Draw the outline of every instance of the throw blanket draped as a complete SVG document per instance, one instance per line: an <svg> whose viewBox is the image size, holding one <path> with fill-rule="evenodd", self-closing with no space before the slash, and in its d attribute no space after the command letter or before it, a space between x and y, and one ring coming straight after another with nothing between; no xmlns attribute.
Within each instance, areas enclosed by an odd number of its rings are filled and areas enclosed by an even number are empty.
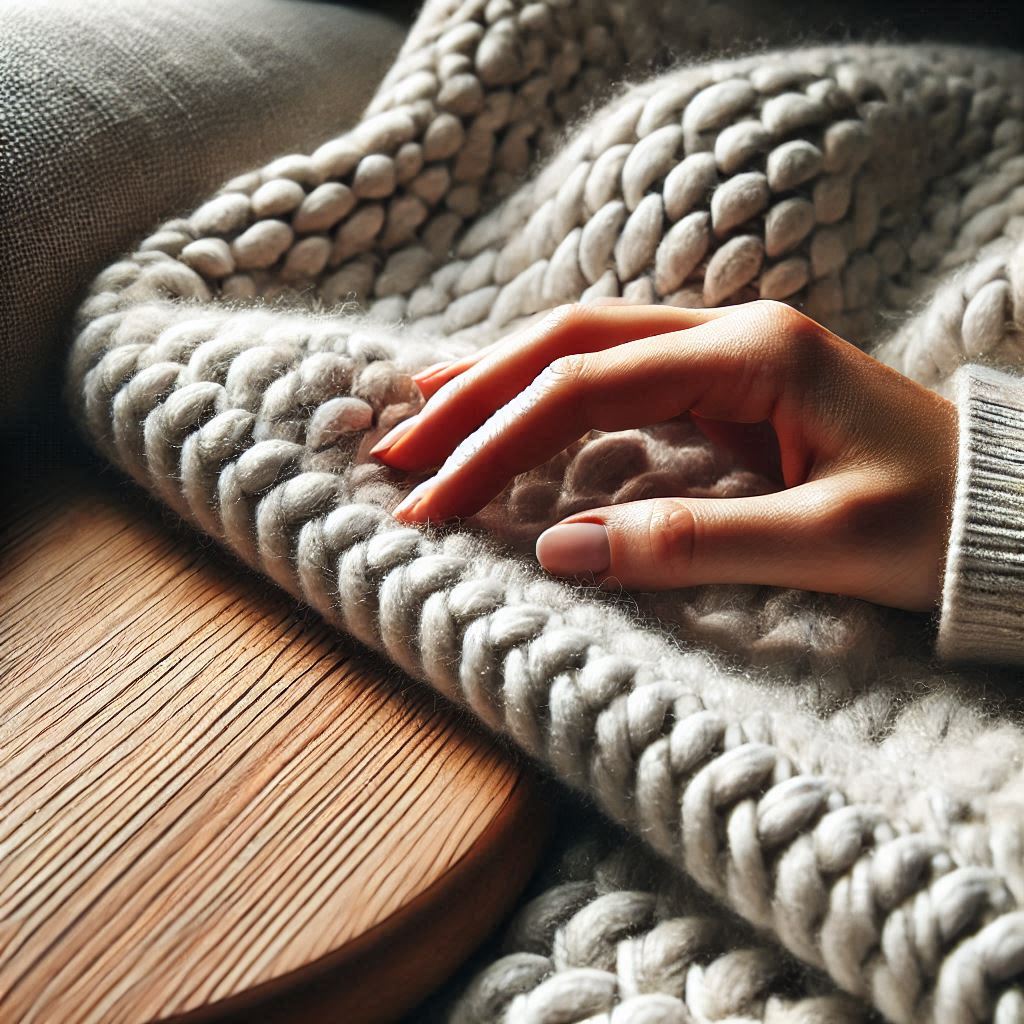
<svg viewBox="0 0 1024 1024"><path fill-rule="evenodd" d="M848 1021L951 1022L1024 1021L1024 729L1011 672L942 666L932 655L930 621L849 599L759 587L719 586L621 598L544 577L528 550L541 529L582 508L661 495L741 496L773 486L709 443L686 419L617 434L593 434L512 485L480 516L453 526L409 529L388 512L413 482L368 458L368 447L421 403L408 373L500 338L555 305L601 294L694 307L768 298L791 303L910 376L940 390L964 360L1014 368L1024 360L1024 59L1006 53L948 46L834 43L775 50L791 29L767 4L430 0L363 120L352 132L233 180L191 215L168 222L98 278L79 312L68 375L69 399L86 434L105 455L184 517L336 624L504 734L633 835L625 842L589 810L572 820L539 885L508 930L492 964L483 965L446 1010L458 1022ZM727 45L747 55L707 61Z"/></svg>

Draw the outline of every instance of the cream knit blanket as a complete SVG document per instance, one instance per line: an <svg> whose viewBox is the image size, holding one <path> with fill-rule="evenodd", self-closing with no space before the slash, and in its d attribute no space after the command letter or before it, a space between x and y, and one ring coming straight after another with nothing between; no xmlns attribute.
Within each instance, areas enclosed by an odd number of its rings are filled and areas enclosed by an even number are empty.
<svg viewBox="0 0 1024 1024"><path fill-rule="evenodd" d="M1001 52L918 45L828 44L706 62L705 53L787 31L765 4L430 0L360 126L307 155L289 155L231 182L192 215L168 222L98 278L80 312L67 380L74 411L95 446L167 504L336 624L505 734L634 835L627 843L586 813L504 939L503 955L479 973L450 1010L459 1022L856 1021L875 1010L893 1022L1024 1022L1024 738L1019 687L1010 671L955 670L932 657L932 622L852 600L758 587L712 587L620 599L544 577L528 550L539 531L574 510L647 496L751 494L770 485L717 451L684 421L590 438L514 484L476 519L442 529L401 527L388 512L411 483L366 456L377 437L420 404L408 372L498 338L549 306L599 294L693 306L768 298L789 301L911 376L940 389L964 360L1014 367L1024 354L1024 60ZM653 73L669 46L672 68Z"/></svg>

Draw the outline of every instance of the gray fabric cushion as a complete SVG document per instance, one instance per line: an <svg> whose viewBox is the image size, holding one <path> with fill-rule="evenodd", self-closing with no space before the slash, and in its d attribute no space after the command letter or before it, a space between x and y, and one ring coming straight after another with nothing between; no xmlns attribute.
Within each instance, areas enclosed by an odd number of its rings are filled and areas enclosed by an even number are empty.
<svg viewBox="0 0 1024 1024"><path fill-rule="evenodd" d="M25 403L57 355L62 330L81 290L94 275L161 218L187 212L225 178L284 153L313 146L356 119L402 41L403 26L366 10L288 0L0 0L0 419Z"/></svg>

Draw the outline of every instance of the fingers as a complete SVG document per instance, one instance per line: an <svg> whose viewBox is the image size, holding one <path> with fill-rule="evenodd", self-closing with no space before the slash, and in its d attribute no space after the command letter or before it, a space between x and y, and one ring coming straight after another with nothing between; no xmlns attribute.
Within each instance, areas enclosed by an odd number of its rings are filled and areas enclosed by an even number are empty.
<svg viewBox="0 0 1024 1024"><path fill-rule="evenodd" d="M780 439L790 439L782 455L783 478L789 484L805 480L809 453L806 424L795 424L805 371L793 363L796 358L807 360L807 350L757 328L749 315L710 321L680 332L641 339L601 351L559 358L456 447L438 474L415 489L394 513L406 522L419 522L473 514L498 494L512 477L547 460L591 429L614 431L666 420L690 410L704 416L753 423L770 419Z"/></svg>
<svg viewBox="0 0 1024 1024"><path fill-rule="evenodd" d="M763 447L785 489L770 495L723 499L669 498L596 509L567 519L542 535L536 547L539 561L558 575L591 574L602 586L659 589L709 583L740 582L839 593L914 611L929 610L940 592L956 458L956 413L952 404L877 361L789 307L768 301L690 316L684 328L650 333L624 342L629 322L615 323L619 313L649 329L661 327L653 310L626 306L591 307L589 329L580 332L580 313L512 346L503 342L438 390L425 409L425 424L411 423L394 446L403 461L450 452L439 473L416 488L394 514L407 522L438 520L479 511L513 476L547 460L590 429L613 431L668 419L686 411L709 437ZM502 372L512 366L507 389Z"/></svg>
<svg viewBox="0 0 1024 1024"><path fill-rule="evenodd" d="M509 338L502 339L464 357L454 360L436 363L413 375L412 378L425 398L429 398L446 383L482 361L484 357L503 346L510 350L522 343L524 332L519 330ZM600 296L589 300L583 304L591 307L602 306L637 305L622 297ZM536 329L531 325L527 332Z"/></svg>
<svg viewBox="0 0 1024 1024"><path fill-rule="evenodd" d="M413 375L413 379L424 398L428 399L450 380L458 376L478 363L488 354L496 349L500 342L496 342L458 359L436 363Z"/></svg>
<svg viewBox="0 0 1024 1024"><path fill-rule="evenodd" d="M436 380L431 375L432 396L410 427L382 438L371 452L392 467L407 470L422 469L439 464L472 431L534 380L548 364L568 354L600 351L628 341L693 327L725 315L727 310L689 310L663 306L576 305L560 307L521 334L497 343L476 362L471 356L437 372Z"/></svg>
<svg viewBox="0 0 1024 1024"><path fill-rule="evenodd" d="M537 558L548 571L561 576L593 575L600 584L649 591L702 584L739 582L855 594L868 585L858 567L864 563L844 540L833 498L835 490L816 482L761 496L720 499L668 498L627 503L577 514L544 532L537 541Z"/></svg>

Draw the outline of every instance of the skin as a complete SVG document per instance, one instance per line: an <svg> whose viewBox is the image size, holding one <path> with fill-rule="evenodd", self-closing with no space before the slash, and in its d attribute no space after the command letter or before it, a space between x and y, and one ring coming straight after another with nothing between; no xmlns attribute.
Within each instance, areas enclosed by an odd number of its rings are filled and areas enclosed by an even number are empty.
<svg viewBox="0 0 1024 1024"><path fill-rule="evenodd" d="M687 414L714 441L742 453L746 462L776 477L780 490L767 495L732 498L662 498L597 508L568 517L559 524L596 523L607 528L608 568L589 577L601 585L650 590L719 582L767 584L850 595L907 610L933 610L941 594L957 461L958 421L954 404L874 359L784 303L761 301L726 308L696 310L606 302L560 306L531 327L467 358L433 367L416 377L427 403L374 447L374 455L396 469L419 473L440 466L394 512L405 523L433 522L476 513L499 493L511 478L549 459L590 430L612 431L638 427ZM558 545L540 543L539 558L555 574L578 575L552 552Z"/></svg>

